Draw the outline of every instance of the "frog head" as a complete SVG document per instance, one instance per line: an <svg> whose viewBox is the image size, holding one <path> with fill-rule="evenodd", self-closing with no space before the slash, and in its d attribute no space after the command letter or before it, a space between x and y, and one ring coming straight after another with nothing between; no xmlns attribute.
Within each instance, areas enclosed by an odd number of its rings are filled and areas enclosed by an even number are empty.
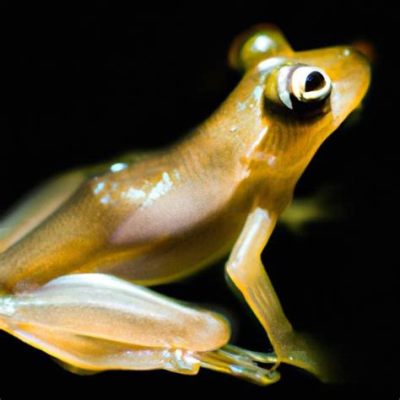
<svg viewBox="0 0 400 400"><path fill-rule="evenodd" d="M365 57L355 49L348 46L341 46L305 51L294 51L279 30L272 26L262 25L238 37L234 42L229 55L229 61L232 66L246 73L229 102L240 103L245 112L252 115L238 118L246 119L248 130L246 134L258 143L253 148L254 168L262 169L272 177L279 177L280 182L287 186L293 186L321 144L346 118L354 109L358 107L366 92L370 81L370 71L369 64ZM237 114L245 115L238 110Z"/></svg>

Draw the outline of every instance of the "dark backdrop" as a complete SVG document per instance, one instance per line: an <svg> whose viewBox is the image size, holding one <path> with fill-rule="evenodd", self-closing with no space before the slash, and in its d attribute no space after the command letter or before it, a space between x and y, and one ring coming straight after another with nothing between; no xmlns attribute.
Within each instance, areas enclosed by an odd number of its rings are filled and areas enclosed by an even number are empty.
<svg viewBox="0 0 400 400"><path fill-rule="evenodd" d="M50 398L59 391L71 398L81 398L86 390L101 398L119 398L163 395L178 397L214 395L218 392L248 398L341 398L347 394L354 398L364 398L373 392L375 398L390 399L399 398L399 369L396 361L399 337L395 327L398 316L396 268L398 264L397 255L399 187L398 182L398 92L397 31L400 19L393 10L384 9L378 4L339 2L255 2L228 2L218 11L216 2L170 5L165 10L151 6L127 10L110 9L105 2L90 11L39 8L12 10L6 6L0 10L0 177L1 185L0 210L4 211L28 190L47 177L74 166L93 163L130 149L158 147L172 142L209 115L238 82L240 77L226 66L226 54L231 38L257 22L273 22L280 26L295 49L303 49L366 40L373 44L376 53L372 86L358 123L344 125L323 145L297 187L297 196L308 196L328 186L333 206L340 204L340 217L324 223L309 225L304 235L295 235L281 227L277 229L264 255L272 279L290 318L297 327L315 333L337 348L351 382L341 385L323 385L300 371L287 367L282 367L283 380L272 387L260 388L224 375L203 371L196 377L187 377L165 372L110 372L90 377L79 377L64 371L47 356L2 333L0 337L0 399L5 400L18 398ZM193 278L159 291L223 311L234 320L234 338L237 343L261 350L267 347L263 333L244 305L226 289L221 264Z"/></svg>

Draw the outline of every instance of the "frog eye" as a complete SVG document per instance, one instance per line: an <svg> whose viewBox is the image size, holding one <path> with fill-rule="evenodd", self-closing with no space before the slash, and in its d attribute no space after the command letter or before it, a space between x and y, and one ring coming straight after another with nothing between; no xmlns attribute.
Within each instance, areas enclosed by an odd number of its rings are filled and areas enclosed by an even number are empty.
<svg viewBox="0 0 400 400"><path fill-rule="evenodd" d="M331 93L332 85L331 81L327 74L321 69L316 67L301 65L295 66L285 66L280 69L278 76L278 94L281 101L284 105L290 109L294 109L294 102L305 103L320 103L326 99Z"/></svg>

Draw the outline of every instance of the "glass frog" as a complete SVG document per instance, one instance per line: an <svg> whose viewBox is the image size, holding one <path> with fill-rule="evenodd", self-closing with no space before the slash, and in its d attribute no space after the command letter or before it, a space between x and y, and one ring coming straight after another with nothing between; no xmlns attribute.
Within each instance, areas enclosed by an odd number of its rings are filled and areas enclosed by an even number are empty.
<svg viewBox="0 0 400 400"><path fill-rule="evenodd" d="M360 53L348 46L334 47L305 51L294 51L279 30L269 25L261 25L241 35L234 41L229 56L230 64L244 73L241 81L219 108L184 139L162 150L141 154L129 154L107 163L68 172L44 184L7 215L1 223L0 250L0 328L58 359L69 369L76 372L93 372L111 369L140 370L161 369L195 375L202 366L265 385L279 380L278 364L285 363L305 369L323 380L329 379L329 364L317 346L295 331L286 317L261 260L261 254L271 235L279 217L291 202L296 183L320 145L360 103L366 93L370 79L369 64ZM230 324L223 316L158 294L148 287L157 284L165 284L193 274L229 254L224 270L228 280L237 288L264 329L273 348L272 353L259 353L230 345Z"/></svg>

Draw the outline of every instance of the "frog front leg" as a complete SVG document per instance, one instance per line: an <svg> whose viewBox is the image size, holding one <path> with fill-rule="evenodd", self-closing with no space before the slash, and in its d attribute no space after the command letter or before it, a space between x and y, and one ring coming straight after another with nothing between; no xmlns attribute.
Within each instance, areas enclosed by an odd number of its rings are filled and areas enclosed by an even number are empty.
<svg viewBox="0 0 400 400"><path fill-rule="evenodd" d="M302 234L306 232L309 224L322 223L329 223L343 217L343 212L340 206L340 202L335 201L338 195L334 190L334 187L326 186L321 188L316 192L306 197L299 198L295 198L279 217L279 224L281 224L293 234Z"/></svg>
<svg viewBox="0 0 400 400"><path fill-rule="evenodd" d="M261 260L261 254L272 233L276 223L277 217L266 210L261 208L256 208L248 217L244 227L232 251L226 266L226 275L239 290L266 332L276 355L278 363L282 362L302 368L317 376L322 380L330 380L330 375L328 365L317 345L306 339L294 331L283 310L280 302Z"/></svg>

